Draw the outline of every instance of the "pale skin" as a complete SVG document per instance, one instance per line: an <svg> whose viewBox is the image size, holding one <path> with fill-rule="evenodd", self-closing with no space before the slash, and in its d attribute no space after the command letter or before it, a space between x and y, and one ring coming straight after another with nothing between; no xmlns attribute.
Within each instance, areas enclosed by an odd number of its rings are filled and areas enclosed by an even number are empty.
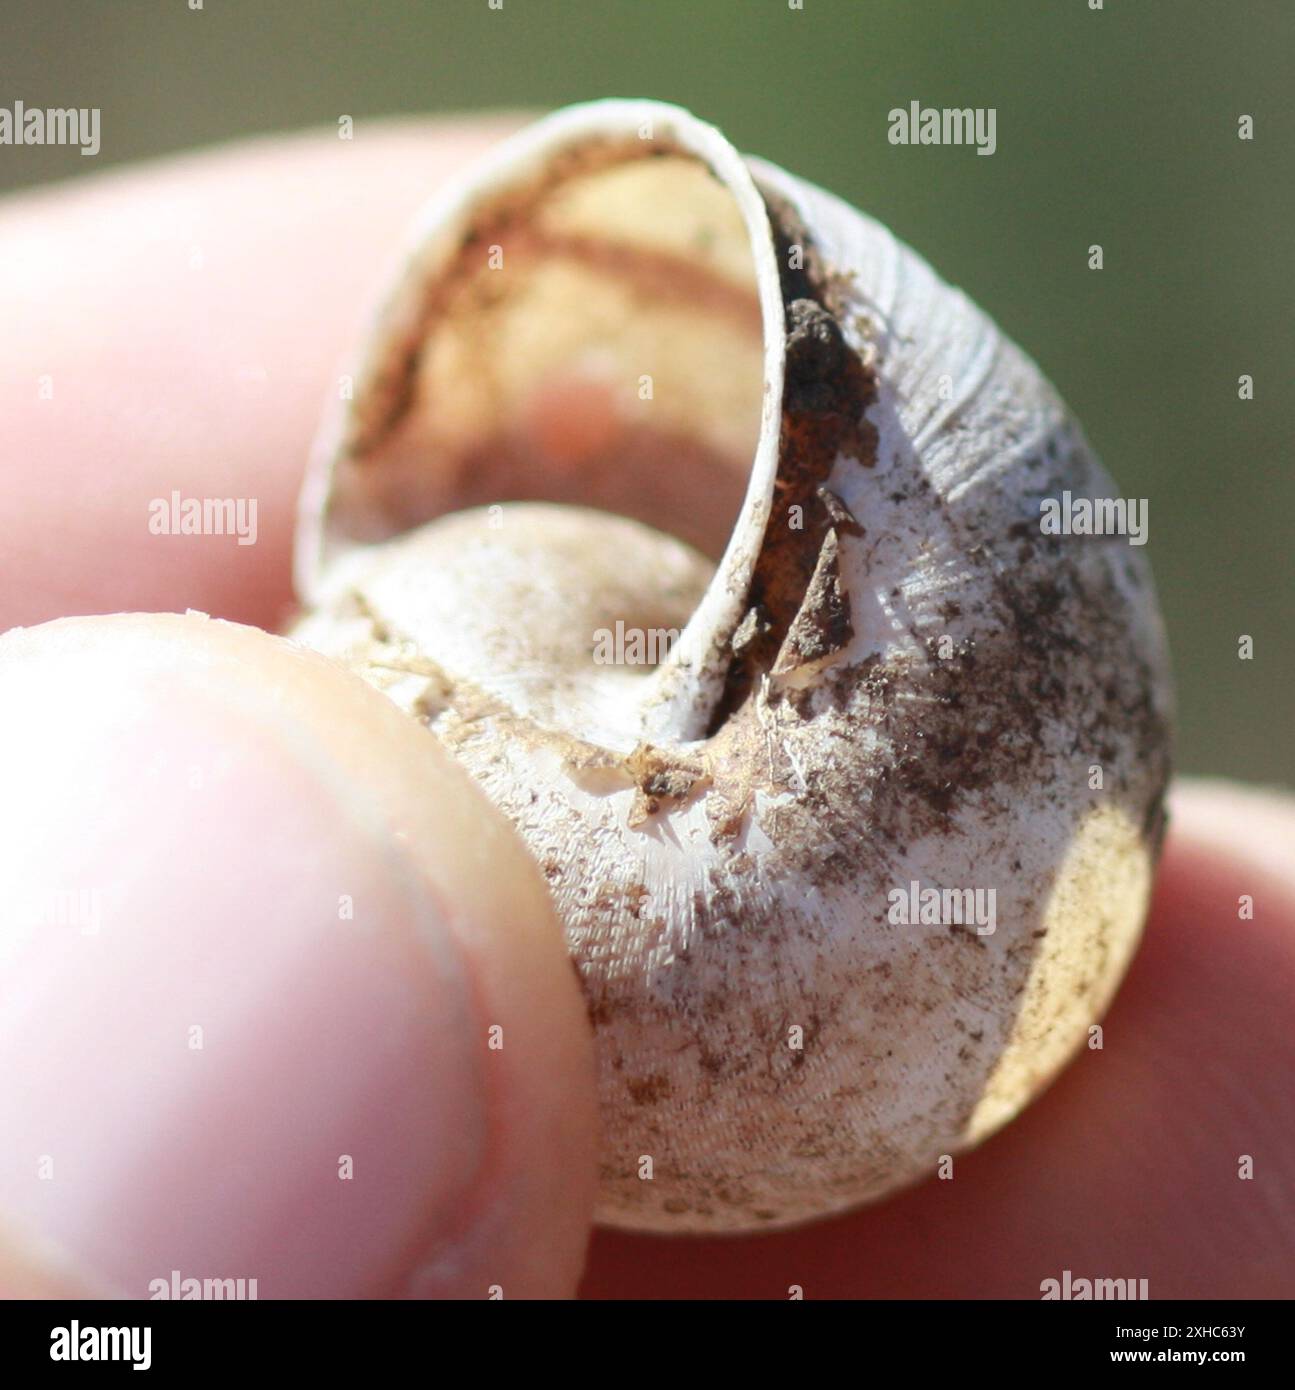
<svg viewBox="0 0 1295 1390"><path fill-rule="evenodd" d="M38 944L0 953L0 1056L0 1136L0 1292L12 1297L103 1291L144 1298L154 1276L262 1277L262 1293L436 1296L630 1296L1037 1297L1041 1280L1062 1275L1147 1278L1153 1297L1295 1296L1295 1037L1295 807L1289 798L1218 784L1179 784L1147 939L1104 1026L1103 1049L1085 1053L1021 1119L939 1179L842 1220L755 1240L663 1241L589 1232L597 1166L591 1037L541 880L512 835L426 735L358 681L266 635L289 616L292 508L313 426L393 246L427 191L516 123L499 119L362 129L349 145L325 135L258 143L13 198L0 208L0 628L27 628L0 640L1 904L94 903L104 919L96 934L45 911ZM147 503L171 494L258 499L258 543L149 535ZM173 615L189 607L247 627ZM159 616L48 620L125 611Z"/></svg>

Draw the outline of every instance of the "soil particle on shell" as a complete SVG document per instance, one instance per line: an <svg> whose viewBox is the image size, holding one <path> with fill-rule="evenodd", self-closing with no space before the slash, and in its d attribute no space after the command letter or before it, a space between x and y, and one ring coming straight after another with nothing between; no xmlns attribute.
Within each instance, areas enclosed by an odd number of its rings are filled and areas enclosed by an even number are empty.
<svg viewBox="0 0 1295 1390"><path fill-rule="evenodd" d="M655 1073L645 1077L626 1080L626 1086L633 1103L639 1106L648 1106L661 1104L670 1096L672 1088L669 1078L663 1073Z"/></svg>
<svg viewBox="0 0 1295 1390"><path fill-rule="evenodd" d="M797 298L785 307L787 326L783 407L791 413L846 414L852 403L850 393L850 359L853 355L835 318L820 304L809 298Z"/></svg>
<svg viewBox="0 0 1295 1390"><path fill-rule="evenodd" d="M733 654L738 657L743 657L755 641L764 639L772 629L772 624L768 616L758 604L749 609L733 635L730 644Z"/></svg>
<svg viewBox="0 0 1295 1390"><path fill-rule="evenodd" d="M832 573L839 533L862 534L863 528L825 484L840 455L852 458L863 468L875 465L876 434L865 413L876 398L876 381L870 365L846 341L826 283L828 273L793 210L768 197L784 300L786 341L779 458L771 510L749 588L748 608L729 667L724 693L711 717L711 735L748 699L760 676L772 672L799 615L808 610L799 636L787 653L792 665L821 658L849 640L849 599ZM802 641L821 651L818 658L802 652ZM749 626L752 611L760 615L759 625Z"/></svg>
<svg viewBox="0 0 1295 1390"><path fill-rule="evenodd" d="M862 537L866 535L865 529L856 519L842 500L834 492L821 485L817 490L817 495L823 503L834 526L838 532Z"/></svg>
<svg viewBox="0 0 1295 1390"><path fill-rule="evenodd" d="M838 537L835 530L828 530L802 606L793 621L773 669L774 674L784 674L805 664L821 661L845 647L853 636L850 600L841 580Z"/></svg>
<svg viewBox="0 0 1295 1390"><path fill-rule="evenodd" d="M665 805L677 805L691 796L695 788L707 778L701 760L641 743L625 760L624 766L636 785L635 797L628 816L629 828L638 828Z"/></svg>

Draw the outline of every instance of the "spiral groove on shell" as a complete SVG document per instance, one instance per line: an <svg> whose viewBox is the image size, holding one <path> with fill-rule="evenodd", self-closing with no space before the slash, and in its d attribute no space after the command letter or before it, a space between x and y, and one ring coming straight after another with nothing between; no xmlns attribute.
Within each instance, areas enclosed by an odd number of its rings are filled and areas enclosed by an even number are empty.
<svg viewBox="0 0 1295 1390"><path fill-rule="evenodd" d="M1112 487L1047 381L972 304L880 226L832 196L732 149L712 127L656 102L604 102L559 113L508 143L486 167L432 204L372 334L355 394L326 423L304 505L297 573L309 612L297 634L377 684L446 743L513 822L547 875L597 1030L604 1137L602 1220L652 1230L737 1230L790 1224L849 1207L932 1173L940 1157L980 1140L1013 1116L1071 1057L1107 1005L1137 943L1159 841L1170 706L1165 647L1145 560L1116 537L1044 536L1038 522L1044 498L1108 496ZM997 928L890 921L891 894L914 886L995 890ZM592 636L622 629L680 632L662 659L643 669L595 663Z"/></svg>

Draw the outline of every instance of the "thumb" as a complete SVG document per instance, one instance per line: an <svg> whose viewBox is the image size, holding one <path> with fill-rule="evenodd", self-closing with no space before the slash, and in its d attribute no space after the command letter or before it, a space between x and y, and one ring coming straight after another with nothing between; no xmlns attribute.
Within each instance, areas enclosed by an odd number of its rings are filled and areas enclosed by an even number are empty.
<svg viewBox="0 0 1295 1390"><path fill-rule="evenodd" d="M509 828L430 736L356 678L278 638L201 617L127 615L55 622L0 639L0 1275L0 1292L21 1296L59 1291L138 1298L176 1295L185 1280L257 1280L255 1297L568 1295L580 1271L594 1194L592 1050L579 991L539 872Z"/></svg>

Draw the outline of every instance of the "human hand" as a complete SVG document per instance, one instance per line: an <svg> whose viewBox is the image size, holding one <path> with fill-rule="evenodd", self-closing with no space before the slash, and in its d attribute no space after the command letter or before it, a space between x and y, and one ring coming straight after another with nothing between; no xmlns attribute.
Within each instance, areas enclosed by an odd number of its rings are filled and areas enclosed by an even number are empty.
<svg viewBox="0 0 1295 1390"><path fill-rule="evenodd" d="M0 1076L0 1289L12 1295L110 1290L144 1298L154 1277L259 1278L260 1294L562 1295L575 1288L588 1229L595 1164L591 1055L578 994L540 879L509 831L432 741L358 681L277 639L193 616L61 622L0 641L0 760L8 793L0 820L0 1048L11 1061ZM507 122L413 125L340 141L272 141L16 199L0 213L0 410L3 469L0 628L66 614L189 607L272 629L287 613L293 502L318 407L388 249L429 187L504 131ZM1216 787L1180 787L1147 942L1106 1024L1106 1048L1082 1055L1038 1105L940 1181L805 1232L722 1242L596 1236L584 1290L596 1296L773 1296L1037 1296L1041 1279L1075 1275L1149 1278L1153 1296L1271 1296L1295 1290L1290 1026L1295 959L1294 813L1288 803ZM149 535L148 502L172 494L258 499L258 541ZM1241 893L1255 896L1255 920L1237 919ZM1239 1155L1254 1155L1254 1179L1238 1178Z"/></svg>

